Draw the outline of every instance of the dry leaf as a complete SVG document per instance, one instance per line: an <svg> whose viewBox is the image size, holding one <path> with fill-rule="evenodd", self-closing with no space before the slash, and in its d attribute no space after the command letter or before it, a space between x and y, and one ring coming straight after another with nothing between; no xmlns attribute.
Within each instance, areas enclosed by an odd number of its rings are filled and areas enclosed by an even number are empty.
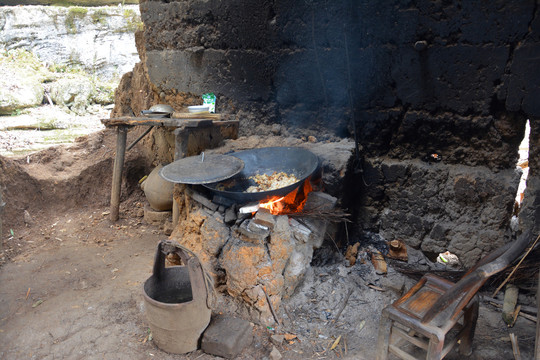
<svg viewBox="0 0 540 360"><path fill-rule="evenodd" d="M334 342L331 347L330 350L334 350L337 346L339 343L341 339L341 334Z"/></svg>
<svg viewBox="0 0 540 360"><path fill-rule="evenodd" d="M359 324L357 328L358 333L359 332L364 328L366 321L364 320L362 320Z"/></svg>
<svg viewBox="0 0 540 360"><path fill-rule="evenodd" d="M288 333L284 334L284 336L285 340L289 341L295 339L297 336L293 334L289 334Z"/></svg>

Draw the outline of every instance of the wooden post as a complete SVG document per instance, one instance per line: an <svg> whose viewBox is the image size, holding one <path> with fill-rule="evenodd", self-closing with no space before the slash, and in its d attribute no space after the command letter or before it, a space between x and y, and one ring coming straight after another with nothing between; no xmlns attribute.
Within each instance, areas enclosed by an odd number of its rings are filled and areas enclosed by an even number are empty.
<svg viewBox="0 0 540 360"><path fill-rule="evenodd" d="M121 190L122 174L125 156L126 144L127 137L128 127L124 126L117 126L117 136L116 153L113 170L112 186L111 193L110 216L110 220L114 222L119 219L119 210Z"/></svg>
<svg viewBox="0 0 540 360"><path fill-rule="evenodd" d="M3 249L3 245L2 228L2 220L3 212L5 204L2 199L2 195L1 190L0 188L0 251L4 250Z"/></svg>
<svg viewBox="0 0 540 360"><path fill-rule="evenodd" d="M187 147L188 141L188 133L185 129L181 128L174 129L175 138L175 142L174 161L181 159L187 156L187 151L188 151ZM172 222L174 229L176 227L179 221L180 212L178 204L173 195L172 218ZM174 187L175 189L179 186L176 183Z"/></svg>

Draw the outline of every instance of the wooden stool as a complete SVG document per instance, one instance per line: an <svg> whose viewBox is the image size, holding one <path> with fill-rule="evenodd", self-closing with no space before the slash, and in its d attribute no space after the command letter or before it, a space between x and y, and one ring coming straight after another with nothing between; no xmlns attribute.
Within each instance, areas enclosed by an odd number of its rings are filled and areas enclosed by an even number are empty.
<svg viewBox="0 0 540 360"><path fill-rule="evenodd" d="M532 232L529 230L519 236L516 240L497 249L482 259L462 278L455 284L438 276L427 274L403 296L392 304L384 308L382 312L377 345L377 360L388 359L388 352L407 360L416 360L417 358L406 352L400 347L404 341L410 343L427 351L426 360L442 359L459 341L460 353L469 355L472 351L472 341L478 316L478 299L476 294L489 277L503 270L520 255L530 242Z"/></svg>
<svg viewBox="0 0 540 360"><path fill-rule="evenodd" d="M377 348L377 359L382 360L387 358L388 353L392 353L402 359L411 360L418 359L400 348L404 341L423 349L427 352L426 359L442 359L453 347L459 341L459 352L468 356L472 351L472 341L478 315L478 299L476 295L453 319L448 308L428 323L422 323L422 319L427 312L442 295L455 284L432 274L427 274L412 288L402 297L392 304L383 309L379 331L379 336ZM452 336L448 337L450 331Z"/></svg>

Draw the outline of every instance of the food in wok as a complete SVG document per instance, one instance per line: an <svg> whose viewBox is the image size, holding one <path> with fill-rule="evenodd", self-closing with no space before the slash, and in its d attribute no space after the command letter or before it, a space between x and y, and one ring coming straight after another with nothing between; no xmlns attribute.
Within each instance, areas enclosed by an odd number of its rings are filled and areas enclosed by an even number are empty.
<svg viewBox="0 0 540 360"><path fill-rule="evenodd" d="M252 193L256 192L269 191L278 189L294 184L300 180L296 176L287 174L283 172L274 172L270 175L264 174L259 174L248 177L252 180L257 184L249 187L246 191Z"/></svg>

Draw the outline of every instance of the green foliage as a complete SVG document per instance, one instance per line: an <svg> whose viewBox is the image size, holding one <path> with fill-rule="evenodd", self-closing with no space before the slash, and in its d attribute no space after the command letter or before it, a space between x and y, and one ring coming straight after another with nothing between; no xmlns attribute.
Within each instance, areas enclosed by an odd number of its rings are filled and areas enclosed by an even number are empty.
<svg viewBox="0 0 540 360"><path fill-rule="evenodd" d="M126 20L126 25L121 31L121 32L125 32L132 33L138 30L142 30L143 28L143 23L140 18L140 17L134 10L130 9L125 9L123 15Z"/></svg>
<svg viewBox="0 0 540 360"><path fill-rule="evenodd" d="M3 49L0 53L0 65L4 64L13 66L23 68L31 69L35 71L38 71L43 67L40 61L33 53L23 49L17 49L9 50Z"/></svg>
<svg viewBox="0 0 540 360"><path fill-rule="evenodd" d="M114 103L114 99L115 91L117 84L113 82L108 82L94 81L94 88L93 101L98 104L105 105Z"/></svg>
<svg viewBox="0 0 540 360"><path fill-rule="evenodd" d="M77 64L74 65L70 64L53 64L55 63L48 65L48 70L53 73L64 74L87 74L84 70L81 65Z"/></svg>
<svg viewBox="0 0 540 360"><path fill-rule="evenodd" d="M91 14L91 17L94 24L105 25L107 25L107 11L106 11L102 9L99 9L97 10Z"/></svg>
<svg viewBox="0 0 540 360"><path fill-rule="evenodd" d="M78 7L70 7L69 9L68 7L68 12L65 20L65 24L68 32L69 33L73 34L77 32L77 28L75 22L76 19L82 19L86 16L88 12L88 8Z"/></svg>

